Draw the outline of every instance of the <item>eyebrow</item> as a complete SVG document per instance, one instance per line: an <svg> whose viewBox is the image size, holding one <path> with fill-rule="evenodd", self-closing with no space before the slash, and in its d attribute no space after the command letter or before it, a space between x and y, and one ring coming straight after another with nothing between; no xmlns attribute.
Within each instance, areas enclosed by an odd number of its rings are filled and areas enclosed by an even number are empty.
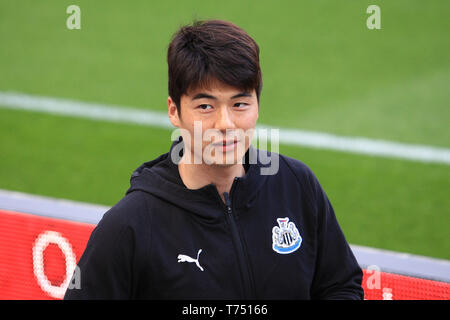
<svg viewBox="0 0 450 320"><path fill-rule="evenodd" d="M201 99L203 98L217 100L217 97L204 93L199 93L195 95L191 100ZM252 95L251 93L247 92L241 92L231 97L231 99L234 99L242 97L251 97Z"/></svg>

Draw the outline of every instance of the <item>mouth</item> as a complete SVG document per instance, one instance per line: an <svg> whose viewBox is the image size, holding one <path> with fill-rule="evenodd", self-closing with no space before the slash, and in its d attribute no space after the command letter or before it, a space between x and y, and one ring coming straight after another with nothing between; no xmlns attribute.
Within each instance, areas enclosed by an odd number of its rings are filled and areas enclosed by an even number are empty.
<svg viewBox="0 0 450 320"><path fill-rule="evenodd" d="M238 142L236 141L238 140L224 140L218 143L214 143L214 146L221 146L230 145Z"/></svg>
<svg viewBox="0 0 450 320"><path fill-rule="evenodd" d="M230 151L235 149L239 141L236 139L232 139L234 140L223 140L217 143L215 143L211 144L215 147L220 148L222 148L223 151Z"/></svg>

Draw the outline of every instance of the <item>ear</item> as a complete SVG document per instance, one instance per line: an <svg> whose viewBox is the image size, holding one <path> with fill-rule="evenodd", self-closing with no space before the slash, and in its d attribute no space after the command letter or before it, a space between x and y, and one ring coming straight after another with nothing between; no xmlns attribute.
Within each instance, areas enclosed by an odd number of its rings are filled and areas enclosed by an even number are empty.
<svg viewBox="0 0 450 320"><path fill-rule="evenodd" d="M169 119L171 122L175 127L179 127L180 125L180 120L177 107L175 103L169 95L168 100L168 111Z"/></svg>

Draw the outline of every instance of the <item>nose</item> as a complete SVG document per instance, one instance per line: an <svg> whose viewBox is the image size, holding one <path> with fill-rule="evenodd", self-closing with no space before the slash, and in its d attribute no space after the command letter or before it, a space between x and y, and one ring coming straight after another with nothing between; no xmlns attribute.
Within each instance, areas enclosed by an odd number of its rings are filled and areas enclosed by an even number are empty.
<svg viewBox="0 0 450 320"><path fill-rule="evenodd" d="M215 129L225 132L228 129L234 129L235 125L233 120L233 116L230 111L227 107L222 107L219 112L215 123Z"/></svg>

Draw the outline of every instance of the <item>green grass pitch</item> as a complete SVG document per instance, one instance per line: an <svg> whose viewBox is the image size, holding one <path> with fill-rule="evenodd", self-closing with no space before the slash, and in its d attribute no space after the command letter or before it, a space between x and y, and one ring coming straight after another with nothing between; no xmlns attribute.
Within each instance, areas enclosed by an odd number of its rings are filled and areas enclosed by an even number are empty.
<svg viewBox="0 0 450 320"><path fill-rule="evenodd" d="M0 90L165 111L167 100L167 68L165 57L170 37L177 27L196 19L218 18L233 21L249 32L260 45L264 85L261 100L259 122L270 125L450 148L450 55L449 20L450 2L433 0L425 2L408 0L386 1L265 1L86 1L1 1L0 6ZM128 186L131 173L137 166L167 151L170 143L170 131L136 125L118 124L4 109L0 108L0 188L102 204L113 205L122 197ZM332 203L349 243L450 259L449 229L450 225L450 166L281 145L280 152L305 162L316 173ZM66 7L75 3L81 7L81 30L68 30ZM381 8L381 30L368 30L366 7L375 3Z"/></svg>

